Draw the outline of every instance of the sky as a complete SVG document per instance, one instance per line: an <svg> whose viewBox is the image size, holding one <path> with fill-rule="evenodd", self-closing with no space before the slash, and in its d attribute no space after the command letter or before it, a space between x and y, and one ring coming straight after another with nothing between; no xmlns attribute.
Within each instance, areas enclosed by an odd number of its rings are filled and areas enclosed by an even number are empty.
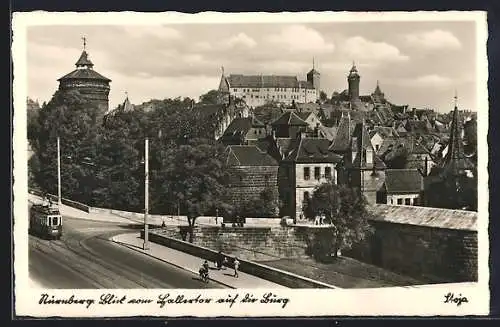
<svg viewBox="0 0 500 327"><path fill-rule="evenodd" d="M314 63L321 76L321 88L330 96L335 91L347 89L347 74L354 61L361 76L360 95L372 93L378 81L387 99L396 104L407 104L411 107L428 107L446 113L452 109L456 89L460 108L477 110L476 77L476 38L475 23L470 21L408 22L384 22L270 23L143 25L95 25L29 26L27 36L28 96L40 102L49 101L58 86L57 79L72 71L83 49L83 35L87 41L86 49L96 71L111 79L110 108L114 108L124 101L127 92L131 103L138 104L154 99L189 97L198 99L200 95L218 87L223 66L226 74L296 75L303 80Z"/></svg>

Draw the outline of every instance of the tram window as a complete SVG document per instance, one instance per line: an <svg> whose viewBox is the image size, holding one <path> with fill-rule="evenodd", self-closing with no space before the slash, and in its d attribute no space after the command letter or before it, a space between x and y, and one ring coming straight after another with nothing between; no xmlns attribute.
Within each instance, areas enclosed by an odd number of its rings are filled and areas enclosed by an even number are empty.
<svg viewBox="0 0 500 327"><path fill-rule="evenodd" d="M58 224L58 217L56 216L54 217L52 217L52 224L53 226L57 226Z"/></svg>

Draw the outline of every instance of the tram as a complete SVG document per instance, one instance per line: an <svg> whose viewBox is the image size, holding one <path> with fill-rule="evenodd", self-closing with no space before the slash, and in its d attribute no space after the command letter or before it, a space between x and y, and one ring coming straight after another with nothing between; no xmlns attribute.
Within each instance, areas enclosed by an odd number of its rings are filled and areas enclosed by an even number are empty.
<svg viewBox="0 0 500 327"><path fill-rule="evenodd" d="M60 239L62 235L62 217L58 208L50 205L33 204L30 209L29 220L29 232L32 234L37 235L44 238L53 239Z"/></svg>

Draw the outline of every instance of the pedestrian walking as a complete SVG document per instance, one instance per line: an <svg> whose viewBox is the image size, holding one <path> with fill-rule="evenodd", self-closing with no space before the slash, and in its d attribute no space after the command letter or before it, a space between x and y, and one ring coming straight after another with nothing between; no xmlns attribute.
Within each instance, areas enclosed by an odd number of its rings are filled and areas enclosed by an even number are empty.
<svg viewBox="0 0 500 327"><path fill-rule="evenodd" d="M234 277L237 278L239 277L238 272L239 267L240 263L236 257L235 258L233 263L234 267Z"/></svg>

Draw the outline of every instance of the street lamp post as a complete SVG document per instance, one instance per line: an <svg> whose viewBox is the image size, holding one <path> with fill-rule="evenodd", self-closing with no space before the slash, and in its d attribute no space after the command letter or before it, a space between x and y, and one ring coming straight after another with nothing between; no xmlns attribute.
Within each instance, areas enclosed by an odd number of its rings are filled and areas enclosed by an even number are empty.
<svg viewBox="0 0 500 327"><path fill-rule="evenodd" d="M60 146L60 138L58 135L57 140L57 168L58 188L58 206L60 207L62 202L61 189L61 165Z"/></svg>
<svg viewBox="0 0 500 327"><path fill-rule="evenodd" d="M148 230L148 215L149 205L148 201L149 195L149 166L148 168L149 145L148 147L149 141L147 137L145 140L145 201L144 224L144 238L143 249L148 251L149 247L149 242L148 237L149 239Z"/></svg>

